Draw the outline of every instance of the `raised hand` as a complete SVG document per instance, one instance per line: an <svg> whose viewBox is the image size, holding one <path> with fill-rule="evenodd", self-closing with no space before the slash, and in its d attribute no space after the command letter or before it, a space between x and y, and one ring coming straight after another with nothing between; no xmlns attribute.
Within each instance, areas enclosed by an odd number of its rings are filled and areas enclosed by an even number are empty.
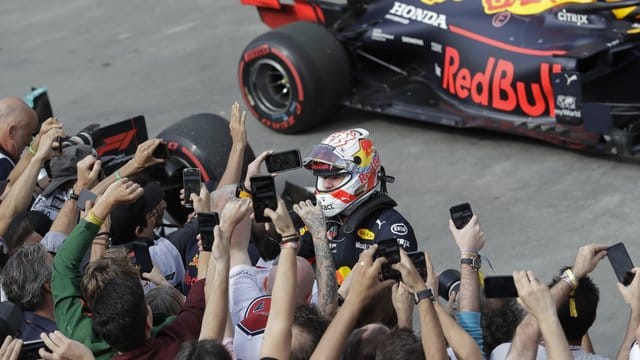
<svg viewBox="0 0 640 360"><path fill-rule="evenodd" d="M76 185L73 189L79 191L83 189L91 188L97 181L100 173L101 167L101 161L96 159L93 155L88 155L76 164L77 170L77 176Z"/></svg>
<svg viewBox="0 0 640 360"><path fill-rule="evenodd" d="M626 303L630 305L631 309L636 312L640 311L640 267L636 267L631 271L635 274L631 283L627 286L625 286L621 283L617 283L618 290Z"/></svg>
<svg viewBox="0 0 640 360"><path fill-rule="evenodd" d="M404 249L400 249L400 262L392 265L392 268L400 272L402 276L402 281L411 293L415 293L425 289L426 285L422 280L418 272Z"/></svg>
<svg viewBox="0 0 640 360"><path fill-rule="evenodd" d="M153 138L147 140L141 144L137 146L136 152L131 160L136 170L140 171L150 166L164 162L164 159L158 159L153 157L153 153L156 148L163 140L157 138Z"/></svg>
<svg viewBox="0 0 640 360"><path fill-rule="evenodd" d="M555 303L551 295L549 288L538 280L532 271L514 271L513 276L517 291L519 301L528 312L538 319L543 316L551 316L556 313Z"/></svg>
<svg viewBox="0 0 640 360"><path fill-rule="evenodd" d="M252 203L250 199L233 199L224 206L220 218L220 225L223 231L231 234L236 226L251 213L252 209Z"/></svg>
<svg viewBox="0 0 640 360"><path fill-rule="evenodd" d="M358 265L354 267L350 275L352 279L351 288L345 301L353 301L357 304L364 305L376 294L382 289L393 286L396 281L388 280L380 282L378 279L383 264L388 261L382 257L373 260L374 255L377 250L378 246L377 244L370 247L362 252L358 261Z"/></svg>
<svg viewBox="0 0 640 360"><path fill-rule="evenodd" d="M111 208L119 205L133 202L143 195L144 189L138 184L126 178L122 178L109 186L103 195L98 201L98 203L103 202L110 205Z"/></svg>
<svg viewBox="0 0 640 360"><path fill-rule="evenodd" d="M240 111L240 107L239 102L235 101L231 109L230 123L229 124L231 138L233 143L239 145L244 146L247 144L246 121L246 111Z"/></svg>
<svg viewBox="0 0 640 360"><path fill-rule="evenodd" d="M607 253L606 250L608 247L607 245L593 244L589 244L579 248L578 252L574 261L572 268L573 273L577 278L581 278L593 271L601 259L605 257Z"/></svg>
<svg viewBox="0 0 640 360"><path fill-rule="evenodd" d="M294 226L292 221L286 208L284 201L280 198L278 198L278 206L276 210L270 209L264 209L264 215L272 220L277 232L282 236L286 236L298 233Z"/></svg>
<svg viewBox="0 0 640 360"><path fill-rule="evenodd" d="M265 159L267 155L271 154L275 151L271 150L266 150L259 155L247 166L247 170L245 180L244 186L246 189L250 189L250 178L254 176L262 175L260 168Z"/></svg>
<svg viewBox="0 0 640 360"><path fill-rule="evenodd" d="M313 240L323 238L326 234L326 224L324 215L319 204L314 206L310 199L293 205L293 210L298 214L312 236Z"/></svg>
<svg viewBox="0 0 640 360"><path fill-rule="evenodd" d="M58 137L64 137L65 135L61 128L54 128L49 131L42 136L34 157L36 157L43 161L50 159L60 154L59 150L61 145L57 141Z"/></svg>
<svg viewBox="0 0 640 360"><path fill-rule="evenodd" d="M34 138L31 144L32 150L38 150L40 142L44 134L53 129L62 129L63 124L54 117L51 117L44 121L41 125L39 132Z"/></svg>
<svg viewBox="0 0 640 360"><path fill-rule="evenodd" d="M462 251L476 253L481 250L485 242L485 238L484 234L481 230L477 215L474 214L468 224L462 229L457 229L451 219L449 219L449 228L461 252Z"/></svg>
<svg viewBox="0 0 640 360"><path fill-rule="evenodd" d="M85 360L94 359L93 353L85 346L79 342L68 338L59 331L57 330L49 334L43 333L41 334L41 338L45 343L47 347L39 349L39 355L46 360ZM48 348L51 352L47 351Z"/></svg>
<svg viewBox="0 0 640 360"><path fill-rule="evenodd" d="M211 210L210 193L204 184L201 184L200 194L192 193L191 198L193 205L194 212L210 212ZM184 196L184 188L181 191L182 196Z"/></svg>

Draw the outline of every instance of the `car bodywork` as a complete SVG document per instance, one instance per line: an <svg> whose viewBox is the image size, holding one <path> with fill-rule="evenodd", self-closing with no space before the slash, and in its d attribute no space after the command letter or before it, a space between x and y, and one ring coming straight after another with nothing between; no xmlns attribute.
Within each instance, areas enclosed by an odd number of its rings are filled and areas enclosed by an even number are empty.
<svg viewBox="0 0 640 360"><path fill-rule="evenodd" d="M256 6L263 22L272 28L298 21L309 21L323 24L339 41L348 53L353 76L351 90L340 102L354 108L451 126L487 128L537 138L564 146L631 157L640 154L640 93L634 90L640 79L640 23L636 21L638 1L600 2L585 0L536 1L532 0L396 0L352 1L342 4L326 1L242 0L243 4Z"/></svg>

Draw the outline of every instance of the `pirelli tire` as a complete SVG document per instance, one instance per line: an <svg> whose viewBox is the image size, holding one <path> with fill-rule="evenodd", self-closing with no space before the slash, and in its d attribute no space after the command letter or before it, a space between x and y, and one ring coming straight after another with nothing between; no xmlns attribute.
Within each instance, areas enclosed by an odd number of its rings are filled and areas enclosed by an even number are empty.
<svg viewBox="0 0 640 360"><path fill-rule="evenodd" d="M186 219L189 211L181 205L179 195L180 190L183 186L182 179L182 169L190 167L199 168L203 182L211 181L215 188L224 172L232 143L228 121L220 116L209 113L201 113L192 115L180 120L161 131L157 136L167 143L169 156L165 163L165 171L166 178L163 185L165 189L165 200L167 204L167 211L172 218L179 223L183 223ZM251 148L247 146L244 156L244 170L255 157Z"/></svg>
<svg viewBox="0 0 640 360"><path fill-rule="evenodd" d="M335 36L327 29L319 24L307 22L295 22L270 31L253 40L245 49L240 60L238 73L241 91L245 101L255 117L264 125L277 132L287 134L302 132L320 124L323 120L327 120L335 111L339 102L347 96L351 89L351 66L347 52Z"/></svg>

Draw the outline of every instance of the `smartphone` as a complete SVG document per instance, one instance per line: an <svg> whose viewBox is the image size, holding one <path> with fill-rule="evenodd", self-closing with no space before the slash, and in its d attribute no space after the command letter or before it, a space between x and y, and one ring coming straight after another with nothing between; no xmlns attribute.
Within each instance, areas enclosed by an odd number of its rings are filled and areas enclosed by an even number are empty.
<svg viewBox="0 0 640 360"><path fill-rule="evenodd" d="M426 258L423 251L418 251L417 252L407 253L418 273L421 277L423 281L427 281L427 275Z"/></svg>
<svg viewBox="0 0 640 360"><path fill-rule="evenodd" d="M264 209L269 208L275 211L277 207L277 198L274 178L269 175L265 176L254 176L250 178L252 199L253 203L254 217L255 221L263 223L272 221L269 218L264 216Z"/></svg>
<svg viewBox="0 0 640 360"><path fill-rule="evenodd" d="M140 275L141 277L143 273L149 273L152 271L153 265L149 251L149 247L146 243L134 241L132 242L133 250L133 255L130 259L133 265L138 266Z"/></svg>
<svg viewBox="0 0 640 360"><path fill-rule="evenodd" d="M87 201L94 201L97 199L97 195L89 190L85 189L83 189L78 195L78 199L76 203L77 208L82 209L80 210L85 210L85 206Z"/></svg>
<svg viewBox="0 0 640 360"><path fill-rule="evenodd" d="M208 212L206 213L197 213L198 222L199 226L199 232L201 236L202 247L204 251L211 251L213 245L214 239L214 235L213 231L215 226L219 224L219 215L215 212Z"/></svg>
<svg viewBox="0 0 640 360"><path fill-rule="evenodd" d="M484 292L486 298L509 298L518 297L517 289L516 289L513 277L511 276L489 276L484 279Z"/></svg>
<svg viewBox="0 0 640 360"><path fill-rule="evenodd" d="M168 147L166 142L162 141L157 146L154 150L152 154L153 157L159 159L167 159L169 155L168 152Z"/></svg>
<svg viewBox="0 0 640 360"><path fill-rule="evenodd" d="M183 170L183 171L184 205L187 208L193 208L193 203L190 197L192 193L199 194L201 185L201 174L199 168L187 168Z"/></svg>
<svg viewBox="0 0 640 360"><path fill-rule="evenodd" d="M619 282L626 286L630 284L634 277L634 273L630 271L634 268L634 266L624 244L621 242L610 246L607 250L607 256L610 262L617 277Z"/></svg>
<svg viewBox="0 0 640 360"><path fill-rule="evenodd" d="M383 280L387 280L391 279L397 281L401 281L401 274L396 270L392 269L391 265L400 262L400 247L398 243L396 238L382 240L377 242L378 248L376 252L376 258L380 257L384 257L388 260L382 267L382 276Z"/></svg>
<svg viewBox="0 0 640 360"><path fill-rule="evenodd" d="M265 157L265 164L268 172L273 173L294 169L302 166L302 161L299 149L294 149L292 150L278 152L270 154Z"/></svg>
<svg viewBox="0 0 640 360"><path fill-rule="evenodd" d="M18 359L21 360L33 360L42 358L38 355L38 350L43 347L48 349L45 344L43 340L34 340L30 341L27 341L23 343Z"/></svg>
<svg viewBox="0 0 640 360"><path fill-rule="evenodd" d="M469 203L463 203L458 205L452 206L450 209L450 215L452 220L454 224L457 229L461 229L466 226L473 216L473 212L472 211Z"/></svg>

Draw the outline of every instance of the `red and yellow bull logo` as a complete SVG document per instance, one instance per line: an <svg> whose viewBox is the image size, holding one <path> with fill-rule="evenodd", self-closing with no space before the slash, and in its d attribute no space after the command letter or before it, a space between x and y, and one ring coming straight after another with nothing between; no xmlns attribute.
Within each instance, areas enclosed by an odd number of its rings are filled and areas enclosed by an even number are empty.
<svg viewBox="0 0 640 360"><path fill-rule="evenodd" d="M591 3L596 2L593 0L482 0L483 7L486 14L493 14L505 11L518 15L534 15L550 9L558 5L572 3L584 4L585 3Z"/></svg>

